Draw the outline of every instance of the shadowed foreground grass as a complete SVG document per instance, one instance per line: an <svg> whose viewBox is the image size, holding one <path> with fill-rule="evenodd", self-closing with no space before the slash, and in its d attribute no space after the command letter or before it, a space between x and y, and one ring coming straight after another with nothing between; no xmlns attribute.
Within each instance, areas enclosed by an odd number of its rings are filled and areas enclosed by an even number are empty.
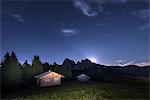
<svg viewBox="0 0 150 100"><path fill-rule="evenodd" d="M62 86L46 87L37 87L26 89L11 93L6 96L6 98L11 99L21 100L25 99L30 100L30 99L35 100L95 100L112 99L133 99L139 99L137 100L149 99L149 89L148 84L120 84L112 83L94 82L82 82L84 83L78 82L66 82L61 85Z"/></svg>

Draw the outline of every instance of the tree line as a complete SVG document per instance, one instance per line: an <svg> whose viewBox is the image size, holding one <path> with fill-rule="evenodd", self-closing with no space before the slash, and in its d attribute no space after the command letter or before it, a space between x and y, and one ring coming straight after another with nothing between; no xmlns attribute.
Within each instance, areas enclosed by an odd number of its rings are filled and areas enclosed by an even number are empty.
<svg viewBox="0 0 150 100"><path fill-rule="evenodd" d="M15 53L13 52L9 53L7 52L4 57L1 61L1 65L0 69L1 75L1 91L2 93L6 93L12 91L22 88L24 88L32 86L36 84L36 79L35 81L34 76L38 75L39 74L50 70L61 73L62 74L66 76L66 80L69 80L71 78L72 74L71 69L67 68L57 64L54 61L54 64L50 65L48 62L42 63L39 56L37 56L37 55L33 57L32 64L29 64L27 60L22 64L19 62L17 58Z"/></svg>

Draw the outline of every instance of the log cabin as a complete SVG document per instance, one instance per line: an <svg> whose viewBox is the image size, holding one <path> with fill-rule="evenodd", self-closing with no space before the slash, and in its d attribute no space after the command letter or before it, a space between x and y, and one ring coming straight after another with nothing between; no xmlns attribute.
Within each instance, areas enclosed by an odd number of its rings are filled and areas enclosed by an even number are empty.
<svg viewBox="0 0 150 100"><path fill-rule="evenodd" d="M89 81L90 77L85 74L81 74L77 76L77 80L80 81Z"/></svg>
<svg viewBox="0 0 150 100"><path fill-rule="evenodd" d="M43 87L44 86L50 86L61 85L61 78L64 78L65 76L58 73L51 71L47 71L49 72L45 72L34 77L35 79L36 77L37 82L37 86Z"/></svg>

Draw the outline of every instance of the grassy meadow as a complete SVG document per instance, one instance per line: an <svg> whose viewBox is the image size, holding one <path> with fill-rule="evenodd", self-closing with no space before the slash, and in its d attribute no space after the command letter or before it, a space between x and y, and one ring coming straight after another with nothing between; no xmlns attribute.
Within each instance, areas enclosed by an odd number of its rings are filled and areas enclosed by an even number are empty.
<svg viewBox="0 0 150 100"><path fill-rule="evenodd" d="M34 87L26 89L11 93L7 94L5 98L9 99L22 100L44 100L102 100L114 99L114 100L118 99L120 100L125 99L132 100L136 99L140 100L149 99L149 89L148 84L140 83L125 83L127 84L121 83L108 83L91 81L89 82L67 82L61 83L63 84L59 86L47 87Z"/></svg>

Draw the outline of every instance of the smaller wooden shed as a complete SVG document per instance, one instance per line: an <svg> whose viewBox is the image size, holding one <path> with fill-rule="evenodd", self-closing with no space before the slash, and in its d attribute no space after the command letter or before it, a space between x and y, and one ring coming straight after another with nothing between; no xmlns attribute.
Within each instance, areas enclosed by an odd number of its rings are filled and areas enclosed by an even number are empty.
<svg viewBox="0 0 150 100"><path fill-rule="evenodd" d="M90 77L85 74L81 74L77 76L77 80L80 81L89 81Z"/></svg>
<svg viewBox="0 0 150 100"><path fill-rule="evenodd" d="M49 72L45 72L36 76L35 77L37 81L37 86L49 86L60 85L61 83L61 78L66 77L58 73L51 71L47 71Z"/></svg>

